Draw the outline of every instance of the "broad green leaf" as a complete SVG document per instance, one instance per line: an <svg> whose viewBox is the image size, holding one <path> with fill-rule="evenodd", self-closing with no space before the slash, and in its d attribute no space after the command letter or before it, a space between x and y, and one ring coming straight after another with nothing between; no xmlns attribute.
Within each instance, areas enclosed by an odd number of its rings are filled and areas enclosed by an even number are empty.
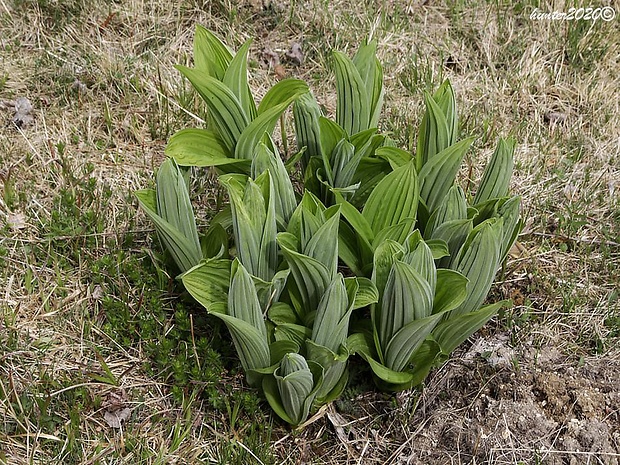
<svg viewBox="0 0 620 465"><path fill-rule="evenodd" d="M357 286L357 292L354 293L355 296L353 306L353 310L367 306L378 302L379 296L378 290L374 284L370 279L363 277L350 277L345 279L345 284L347 288L347 292L350 294Z"/></svg>
<svg viewBox="0 0 620 465"><path fill-rule="evenodd" d="M274 336L277 341L290 341L302 346L305 340L311 336L311 330L305 326L297 324L291 323L284 323L276 326L274 332Z"/></svg>
<svg viewBox="0 0 620 465"><path fill-rule="evenodd" d="M377 185L385 176L393 171L389 161L381 158L367 157L361 160L353 180L353 184L359 184L354 196L349 200L356 208L363 208L368 198L373 190Z"/></svg>
<svg viewBox="0 0 620 465"><path fill-rule="evenodd" d="M206 73L215 78L221 81L232 59L232 53L220 39L215 36L212 32L197 24L195 32L193 55L195 68Z"/></svg>
<svg viewBox="0 0 620 465"><path fill-rule="evenodd" d="M348 351L341 345L338 354L328 348L317 344L311 340L306 340L307 359L320 365L324 370L323 383L317 393L318 402L322 403L328 400L328 396L338 394L332 392L342 381L343 377L347 378L346 370L347 362L349 355ZM341 386L341 389L345 386Z"/></svg>
<svg viewBox="0 0 620 465"><path fill-rule="evenodd" d="M179 131L171 137L165 149L165 153L176 161L180 166L195 166L199 167L216 166L225 164L239 163L243 161L230 158L232 155L218 135L212 131L205 129L190 128Z"/></svg>
<svg viewBox="0 0 620 465"><path fill-rule="evenodd" d="M387 240L379 244L375 250L373 258L373 267L371 280L375 285L379 293L379 297L378 301L381 302L382 300L388 279L395 261L400 260L405 253L405 248L397 242L391 240Z"/></svg>
<svg viewBox="0 0 620 465"><path fill-rule="evenodd" d="M437 260L449 255L449 251L448 246L446 242L440 239L433 239L425 241L431 250L434 259Z"/></svg>
<svg viewBox="0 0 620 465"><path fill-rule="evenodd" d="M226 259L220 259L216 260L207 260L196 266L180 276L183 285L193 298L211 313L222 308L223 303L225 310L228 297L228 292L230 284L231 268L232 261Z"/></svg>
<svg viewBox="0 0 620 465"><path fill-rule="evenodd" d="M228 235L223 227L217 223L212 223L206 234L201 239L201 246L203 257L208 259L213 258L221 258L223 255L225 259L228 255Z"/></svg>
<svg viewBox="0 0 620 465"><path fill-rule="evenodd" d="M342 215L360 237L362 241L370 247L374 238L374 234L370 224L362 214L351 204L345 200L342 196L336 195L336 202L340 207Z"/></svg>
<svg viewBox="0 0 620 465"><path fill-rule="evenodd" d="M245 371L269 367L271 363L268 341L262 332L249 323L229 315L220 313L213 313L213 315L224 321L231 334L239 358Z"/></svg>
<svg viewBox="0 0 620 465"><path fill-rule="evenodd" d="M248 84L247 69L247 62L249 49L252 41L251 39L246 41L238 51L231 61L223 77L222 82L235 94L248 121L252 121L256 116L256 106Z"/></svg>
<svg viewBox="0 0 620 465"><path fill-rule="evenodd" d="M471 219L465 219L463 220L454 220L445 222L435 229L431 237L436 240L443 240L448 246L449 256L442 258L439 262L439 267L450 267L455 260L458 252L473 228Z"/></svg>
<svg viewBox="0 0 620 465"><path fill-rule="evenodd" d="M432 310L433 294L429 284L412 266L400 261L395 261L388 278L382 298L379 314L376 320L380 343L384 351L382 355L386 356L385 350L393 337L404 327L413 321L423 319L431 315Z"/></svg>
<svg viewBox="0 0 620 465"><path fill-rule="evenodd" d="M408 163L413 159L412 154L405 150L395 147L384 146L376 149L375 154L377 157L382 158L388 161L393 169L396 169Z"/></svg>
<svg viewBox="0 0 620 465"><path fill-rule="evenodd" d="M450 189L439 205L431 215L424 231L424 237L428 239L433 235L434 230L447 221L468 219L468 207L466 198L462 188L455 184Z"/></svg>
<svg viewBox="0 0 620 465"><path fill-rule="evenodd" d="M414 352L418 349L440 320L442 315L432 315L430 316L412 321L398 330L389 342L385 350L385 365L395 371L401 371L406 368Z"/></svg>
<svg viewBox="0 0 620 465"><path fill-rule="evenodd" d="M304 401L313 389L314 383L313 376L303 356L296 354L286 354L282 360L280 368L275 371L274 374L284 409L295 424L299 424L308 416L308 412L304 408ZM303 361L303 365L297 361L298 358Z"/></svg>
<svg viewBox="0 0 620 465"><path fill-rule="evenodd" d="M416 215L419 196L419 187L414 163L410 162L387 175L379 182L370 195L362 212L375 234L388 227L399 223L406 218L416 219Z"/></svg>
<svg viewBox="0 0 620 465"><path fill-rule="evenodd" d="M332 280L332 276L327 267L317 260L308 256L296 252L283 243L284 234L280 233L277 239L281 249L282 253L290 267L294 279L299 289L306 314L316 309L322 296Z"/></svg>
<svg viewBox="0 0 620 465"><path fill-rule="evenodd" d="M347 187L352 184L352 180L363 154L362 152L356 152L353 144L343 139L336 146L332 155L333 187Z"/></svg>
<svg viewBox="0 0 620 465"><path fill-rule="evenodd" d="M356 276L364 276L365 274L364 268L365 262L363 258L363 253L360 249L359 243L360 239L352 227L347 223L342 220L338 228L338 255L340 259ZM367 256L373 256L369 246Z"/></svg>
<svg viewBox="0 0 620 465"><path fill-rule="evenodd" d="M262 310L254 283L247 271L236 258L232 265L230 290L228 297L228 314L243 321L250 324L257 329L263 338L267 341L267 333Z"/></svg>
<svg viewBox="0 0 620 465"><path fill-rule="evenodd" d="M502 301L485 306L475 311L449 318L449 319L440 323L433 332L433 337L441 347L442 353L448 355L457 347L479 329L503 307L509 305L510 301Z"/></svg>
<svg viewBox="0 0 620 465"><path fill-rule="evenodd" d="M336 77L337 104L336 111L336 122L345 130L348 135L352 135L364 130L369 129L370 115L371 115L369 98L363 81L359 72L352 61L344 54L337 51L333 52L334 62L334 69Z"/></svg>
<svg viewBox="0 0 620 465"><path fill-rule="evenodd" d="M373 128L377 126L383 100L383 72L380 63L376 57L377 42L374 40L360 46L352 60L358 71L365 85L370 107L370 115L368 127Z"/></svg>
<svg viewBox="0 0 620 465"><path fill-rule="evenodd" d="M293 78L286 78L288 79L281 80L269 89L261 101L258 110L259 115L264 114L275 107L279 107L284 103L286 107L294 101L303 96L307 95L310 91L306 82L302 80Z"/></svg>
<svg viewBox="0 0 620 465"><path fill-rule="evenodd" d="M292 341L280 340L282 341L276 341L270 344L269 349L270 347L271 364L278 366L285 355L289 353L297 353L300 347Z"/></svg>
<svg viewBox="0 0 620 465"><path fill-rule="evenodd" d="M420 172L427 162L433 159L437 153L439 153L450 146L452 138L444 112L431 95L425 94L426 111L419 128L418 141L416 155L416 161L417 171Z"/></svg>
<svg viewBox="0 0 620 465"><path fill-rule="evenodd" d="M472 230L460 250L452 268L467 277L469 281L467 287L468 295L465 301L450 313L450 317L474 311L478 309L485 299L493 281L497 269L501 251L501 243L502 221L488 220Z"/></svg>
<svg viewBox="0 0 620 465"><path fill-rule="evenodd" d="M187 186L187 182L182 172L173 160L168 159L162 163L157 173L156 179L157 213L167 222L179 231L192 245L196 258L200 256L198 252L200 247L194 213ZM197 260L193 265L198 264Z"/></svg>
<svg viewBox="0 0 620 465"><path fill-rule="evenodd" d="M295 124L295 132L298 151L302 151L305 146L306 149L302 157L302 171L305 170L311 157L322 157L321 150L321 138L319 124L319 120L321 113L319 106L311 92L300 95L293 105L293 112Z"/></svg>
<svg viewBox="0 0 620 465"><path fill-rule="evenodd" d="M359 132L350 136L348 140L355 148L356 153L360 151L366 153L370 151L371 141L376 138L372 137L377 133L377 128L371 128ZM380 135L377 140L381 140L384 138Z"/></svg>
<svg viewBox="0 0 620 465"><path fill-rule="evenodd" d="M372 245L374 249L380 244L389 239L402 244L412 232L414 230L416 221L414 218L406 218L397 224L385 228L377 233Z"/></svg>
<svg viewBox="0 0 620 465"><path fill-rule="evenodd" d="M453 270L445 269L437 269L437 281L433 303L433 314L437 314L452 310L462 304L467 296L467 284L469 280L461 274Z"/></svg>
<svg viewBox="0 0 620 465"><path fill-rule="evenodd" d="M474 201L475 205L483 203L494 198L505 197L508 193L510 179L512 175L514 160L514 153L516 142L514 139L499 139L497 147L485 169L482 179L478 187Z"/></svg>
<svg viewBox="0 0 620 465"><path fill-rule="evenodd" d="M141 190L134 193L140 205L145 212L154 223L158 234L165 247L171 254L175 262L181 271L187 271L199 262L202 258L202 253L199 246L196 248L192 241L187 239L180 231L157 214L156 208L156 194L154 190Z"/></svg>
<svg viewBox="0 0 620 465"><path fill-rule="evenodd" d="M274 412L282 419L291 425L295 424L294 420L289 416L284 407L281 399L276 380L273 376L265 376L262 381L262 389L266 399Z"/></svg>
<svg viewBox="0 0 620 465"><path fill-rule="evenodd" d="M269 309L268 313L268 317L270 321L277 325L286 324L299 324L301 323L298 319L296 314L292 308L287 303L281 302L275 302Z"/></svg>
<svg viewBox="0 0 620 465"><path fill-rule="evenodd" d="M402 261L412 266L428 283L430 285L431 293L435 295L435 290L437 279L437 272L432 252L426 243L422 239L414 250L408 253L403 257Z"/></svg>
<svg viewBox="0 0 620 465"><path fill-rule="evenodd" d="M454 92L449 80L445 80L433 96L433 98L441 109L445 117L447 125L449 137L449 145L455 144L458 134L458 117Z"/></svg>
<svg viewBox="0 0 620 465"><path fill-rule="evenodd" d="M331 275L335 275L337 267L338 255L338 228L340 215L336 214L319 227L302 250L304 254L317 260L324 265Z"/></svg>
<svg viewBox="0 0 620 465"><path fill-rule="evenodd" d="M431 213L438 207L452 186L464 156L474 140L472 137L459 142L449 147L438 153L428 160L419 172L419 177L421 185L420 192L420 197L424 200L426 205Z"/></svg>
<svg viewBox="0 0 620 465"><path fill-rule="evenodd" d="M289 105L300 95L308 91L307 87L301 87L297 84L297 80L288 81L289 86L284 85L281 89L291 92L285 94L284 92L276 94L271 97L266 96L260 104L258 116L241 132L234 150L235 158L245 158L249 159L253 158L255 149L257 145L263 138L265 134L271 135L279 118ZM278 104L264 105L265 98L269 98L269 102L273 103L280 101ZM277 99L284 94L289 96L281 101ZM280 81L274 88L279 85L286 81Z"/></svg>
<svg viewBox="0 0 620 465"><path fill-rule="evenodd" d="M328 287L320 300L313 326L312 339L316 344L327 348L335 353L341 345L344 344L347 337L350 316L353 309L354 300L358 290L355 286L347 288L341 274L338 274Z"/></svg>
<svg viewBox="0 0 620 465"><path fill-rule="evenodd" d="M274 191L273 196L276 214L286 225L297 205L294 189L289 176L274 143L269 144L275 150L271 150L265 143L259 143L252 164L252 177L255 179L265 171L269 171L273 183Z"/></svg>
<svg viewBox="0 0 620 465"><path fill-rule="evenodd" d="M274 189L267 171L254 181L241 175L225 175L220 177L220 181L228 190L232 208L233 228L238 257L251 274L265 281L270 282L274 275L278 264L275 238L277 231L275 213L274 196L270 194ZM262 180L267 184L267 199L258 183Z"/></svg>
<svg viewBox="0 0 620 465"><path fill-rule="evenodd" d="M338 143L343 139L347 139L347 135L344 129L335 122L330 119L320 116L318 120L320 133L320 152L323 158L324 162L328 164L332 153Z"/></svg>
<svg viewBox="0 0 620 465"><path fill-rule="evenodd" d="M207 104L212 122L219 136L229 151L233 153L240 137L249 122L238 99L235 95L226 85L214 78L200 71L177 65L176 68L189 79L192 85Z"/></svg>
<svg viewBox="0 0 620 465"><path fill-rule="evenodd" d="M412 370L410 371L413 376L411 383L412 387L421 384L427 376L431 369L435 364L440 352L440 347L436 342L430 339L424 340L424 342L411 357L410 363L414 365Z"/></svg>

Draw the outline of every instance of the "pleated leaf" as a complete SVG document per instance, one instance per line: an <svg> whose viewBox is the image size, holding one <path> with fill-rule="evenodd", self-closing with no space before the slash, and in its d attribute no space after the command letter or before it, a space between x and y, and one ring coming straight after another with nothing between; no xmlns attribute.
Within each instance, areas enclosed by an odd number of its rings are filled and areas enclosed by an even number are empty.
<svg viewBox="0 0 620 465"><path fill-rule="evenodd" d="M420 185L420 196L424 201L431 214L440 204L454 183L455 178L465 154L471 145L474 139L468 138L455 144L438 153L431 159L427 161L419 173Z"/></svg>
<svg viewBox="0 0 620 465"><path fill-rule="evenodd" d="M454 92L449 80L445 80L433 96L434 99L444 114L447 125L449 137L449 145L455 144L458 134L458 117Z"/></svg>
<svg viewBox="0 0 620 465"><path fill-rule="evenodd" d="M348 295L355 295L352 310L365 307L378 302L379 296L377 288L370 279L362 277L350 277L344 279L347 289Z"/></svg>
<svg viewBox="0 0 620 465"><path fill-rule="evenodd" d="M252 121L256 116L257 112L255 103L252 96L248 83L247 66L248 53L252 40L250 39L243 44L231 61L223 77L222 82L235 94L248 121Z"/></svg>
<svg viewBox="0 0 620 465"><path fill-rule="evenodd" d="M377 319L379 340L384 351L384 357L389 343L396 333L414 320L420 320L430 316L432 312L433 294L429 284L412 266L397 260L393 265L383 293L380 311Z"/></svg>
<svg viewBox="0 0 620 465"><path fill-rule="evenodd" d="M371 281L375 284L379 294L379 304L382 300L388 279L392 270L392 267L396 260L400 260L405 253L405 248L397 242L390 240L386 240L378 245L374 252L373 261L373 265Z"/></svg>
<svg viewBox="0 0 620 465"><path fill-rule="evenodd" d="M336 122L345 130L348 135L352 135L369 128L370 114L370 103L365 84L358 70L352 61L345 54L338 52L334 52L334 69L336 77L337 104L336 111Z"/></svg>
<svg viewBox="0 0 620 465"><path fill-rule="evenodd" d="M396 147L384 146L376 149L375 154L377 157L382 158L388 161L393 169L396 169L410 162L413 158L411 153L405 150Z"/></svg>
<svg viewBox="0 0 620 465"><path fill-rule="evenodd" d="M259 143L252 162L251 173L254 180L261 174L268 170L273 183L274 191L273 195L275 206L276 216L280 218L286 225L297 206L293 185L275 145L272 141L269 145L275 150L271 150L265 143Z"/></svg>
<svg viewBox="0 0 620 465"><path fill-rule="evenodd" d="M302 171L306 171L305 170L311 157L321 157L321 143L319 121L321 114L319 106L311 92L300 95L293 105L293 110L297 148L299 152L305 147L306 149L302 157Z"/></svg>
<svg viewBox="0 0 620 465"><path fill-rule="evenodd" d="M233 223L233 230L238 257L251 274L265 281L270 282L274 275L278 264L275 238L277 231L275 213L274 196L270 194L273 190L271 180L266 171L256 182L241 175L225 175L220 177L220 181L228 190L231 202ZM266 197L258 184L262 178L267 185Z"/></svg>
<svg viewBox="0 0 620 465"><path fill-rule="evenodd" d="M416 219L419 194L418 180L414 163L410 162L387 175L379 182L370 195L363 209L362 213L370 225L375 235L387 227L396 225L406 218Z"/></svg>
<svg viewBox="0 0 620 465"><path fill-rule="evenodd" d="M277 240L284 257L290 267L292 274L300 293L306 314L316 309L320 299L331 282L333 277L327 267L316 259L299 253L290 248L290 244L285 242L286 233L279 233Z"/></svg>
<svg viewBox="0 0 620 465"><path fill-rule="evenodd" d="M357 353L368 363L372 371L378 378L391 385L405 385L411 382L413 378L412 374L405 371L394 371L382 364L378 360L378 355L372 342L372 337L362 333L356 333L348 337L347 346L351 353Z"/></svg>
<svg viewBox="0 0 620 465"><path fill-rule="evenodd" d="M250 167L248 161L233 159L231 153L224 143L216 133L206 129L191 128L181 130L176 133L170 138L165 150L166 155L174 159L180 166L195 166L199 167L218 166L228 164L242 164L241 169Z"/></svg>
<svg viewBox="0 0 620 465"><path fill-rule="evenodd" d="M409 363L414 352L418 349L440 320L442 315L433 315L420 319L416 319L399 329L389 342L385 351L385 365L389 368L395 371L401 371L406 368Z"/></svg>
<svg viewBox="0 0 620 465"><path fill-rule="evenodd" d="M468 215L468 206L463 189L459 186L455 184L450 189L439 205L431 215L424 231L424 237L428 239L432 237L435 229L447 221L467 219Z"/></svg>
<svg viewBox="0 0 620 465"><path fill-rule="evenodd" d="M228 300L228 313L232 316L251 324L261 335L267 341L267 332L264 319L263 314L254 283L248 272L238 260L234 260L230 274L232 275Z"/></svg>
<svg viewBox="0 0 620 465"><path fill-rule="evenodd" d="M431 293L435 295L435 291L437 279L437 272L432 251L424 241L420 241L414 250L404 255L402 261L413 267L428 283L430 285Z"/></svg>
<svg viewBox="0 0 620 465"><path fill-rule="evenodd" d="M377 42L374 40L368 43L361 45L352 60L356 67L365 85L370 107L370 116L368 124L368 128L376 128L381 110L384 92L383 87L383 73L381 65L376 56Z"/></svg>
<svg viewBox="0 0 620 465"><path fill-rule="evenodd" d="M177 229L156 213L156 195L154 190L139 190L134 193L142 209L154 223L158 234L165 248L168 250L176 264L181 271L186 271L190 269L202 259L202 255L199 256L197 251L192 243Z"/></svg>
<svg viewBox="0 0 620 465"><path fill-rule="evenodd" d="M454 309L463 303L467 296L467 285L469 281L465 276L453 270L445 269L437 269L437 282L433 302L433 314L443 313Z"/></svg>
<svg viewBox="0 0 620 465"><path fill-rule="evenodd" d="M461 248L473 228L471 219L465 219L463 220L454 220L445 222L435 229L431 236L435 240L443 240L448 245L449 255L450 256L442 258L439 262L439 267L445 268L450 267L455 260L458 252Z"/></svg>
<svg viewBox="0 0 620 465"><path fill-rule="evenodd" d="M307 95L310 91L306 82L302 80L294 78L288 78L280 81L270 88L262 99L258 108L258 114L261 115L274 108L288 102L286 106L301 97Z"/></svg>
<svg viewBox="0 0 620 465"><path fill-rule="evenodd" d="M180 278L185 288L193 298L211 313L215 312L219 312L226 309L231 272L231 261L226 259L220 259L205 261L180 276Z"/></svg>
<svg viewBox="0 0 620 465"><path fill-rule="evenodd" d="M213 313L213 315L224 321L230 333L238 355L245 372L247 373L251 370L255 370L270 367L271 361L268 343L262 332L247 322L229 315L221 313ZM248 381L251 382L251 378L248 375Z"/></svg>
<svg viewBox="0 0 620 465"><path fill-rule="evenodd" d="M194 213L187 187L186 179L176 163L172 159L167 159L160 167L157 173L156 180L157 212L164 220L170 224L182 234L192 246L197 258L198 254L197 251L200 247Z"/></svg>
<svg viewBox="0 0 620 465"><path fill-rule="evenodd" d="M271 135L277 122L282 114L293 101L301 95L308 92L307 85L302 81L294 79L281 81L275 85L265 97L259 106L258 115L242 132L239 137L234 150L235 158L243 158L250 159L254 156L254 152L257 145L263 138L265 134Z"/></svg>
<svg viewBox="0 0 620 465"><path fill-rule="evenodd" d="M221 81L224 77L226 71L232 59L232 53L220 39L215 36L212 32L197 24L195 32L193 54L195 68L200 70Z"/></svg>
<svg viewBox="0 0 620 465"><path fill-rule="evenodd" d="M313 326L312 339L316 344L327 348L333 352L337 352L339 347L344 344L347 337L350 317L357 292L355 287L346 288L344 278L339 273L326 290L319 303Z"/></svg>
<svg viewBox="0 0 620 465"><path fill-rule="evenodd" d="M443 354L448 355L457 347L479 329L503 307L508 305L511 301L502 301L485 306L475 311L449 318L449 319L440 323L433 332L433 337L440 346Z"/></svg>
<svg viewBox="0 0 620 465"><path fill-rule="evenodd" d="M229 152L234 153L238 141L242 133L249 123L241 104L236 96L225 84L201 71L178 65L175 67L189 79L192 85L203 99L207 105L211 121L219 136L225 145Z"/></svg>
<svg viewBox="0 0 620 465"><path fill-rule="evenodd" d="M354 195L349 201L356 207L362 209L371 193L377 185L385 176L393 171L393 169L389 161L382 158L372 157L366 157L361 160L359 164L352 183L359 185Z"/></svg>
<svg viewBox="0 0 620 465"><path fill-rule="evenodd" d="M305 401L312 391L314 386L314 377L302 355L296 354L286 354L282 360L280 368L276 370L274 374L284 409L295 425L302 422L309 415L305 408Z"/></svg>
<svg viewBox="0 0 620 465"><path fill-rule="evenodd" d="M324 265L331 275L335 275L337 267L338 253L338 229L340 217L339 212L320 226L312 236L302 251L304 254L317 260Z"/></svg>
<svg viewBox="0 0 620 465"><path fill-rule="evenodd" d="M501 243L502 221L488 220L472 230L453 264L453 268L465 276L469 281L467 287L468 295L465 301L450 313L450 317L474 311L478 309L485 299L493 281L498 265L501 249Z"/></svg>
<svg viewBox="0 0 620 465"><path fill-rule="evenodd" d="M418 141L416 155L416 164L418 172L422 171L423 166L437 154L449 147L452 139L445 114L441 108L430 94L425 94L426 111L419 128Z"/></svg>
<svg viewBox="0 0 620 465"><path fill-rule="evenodd" d="M491 199L505 197L508 192L510 180L512 174L514 162L514 153L516 142L514 139L501 139L500 137L497 147L485 169L482 179L478 187L474 201L475 205L481 204Z"/></svg>

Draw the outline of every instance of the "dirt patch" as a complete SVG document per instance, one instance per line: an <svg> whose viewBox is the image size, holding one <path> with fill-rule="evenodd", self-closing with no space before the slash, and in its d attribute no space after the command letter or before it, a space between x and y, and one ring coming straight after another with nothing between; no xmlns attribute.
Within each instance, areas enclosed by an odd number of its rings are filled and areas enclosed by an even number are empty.
<svg viewBox="0 0 620 465"><path fill-rule="evenodd" d="M518 353L509 347L506 339L494 335L493 339L481 339L460 359L451 362L432 378L431 383L423 394L412 425L425 422L424 431L413 440L414 444L400 455L400 463L416 464L448 463L458 456L458 463L541 463L554 465L591 463L617 465L620 461L620 362L612 360L589 359L573 365L553 348ZM429 418L425 412L432 412Z"/></svg>

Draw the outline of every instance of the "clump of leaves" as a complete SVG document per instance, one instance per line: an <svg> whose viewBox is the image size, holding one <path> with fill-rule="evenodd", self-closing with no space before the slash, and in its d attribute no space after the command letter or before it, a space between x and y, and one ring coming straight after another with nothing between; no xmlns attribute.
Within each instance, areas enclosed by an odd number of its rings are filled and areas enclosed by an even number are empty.
<svg viewBox="0 0 620 465"><path fill-rule="evenodd" d="M302 424L317 408L339 397L348 382L348 358L357 352L370 365L377 385L384 390L402 390L422 383L432 367L442 363L457 346L486 323L507 301L483 305L496 273L521 228L518 197L509 197L508 188L513 166L514 141L501 139L474 194L464 192L455 178L473 139L458 140L458 118L453 89L447 80L433 95L425 95L426 111L421 124L416 155L401 149L377 129L383 99L382 68L376 57L376 42L364 43L352 59L335 51L333 60L338 98L335 121L325 116L305 83L295 79L283 80L270 89L258 106L248 85L246 64L250 41L235 54L207 29L197 27L194 48L194 68L179 67L205 102L210 117L206 128L185 129L172 136L166 149L168 157L156 175L156 189L136 192L140 205L154 222L161 241L181 272L178 278L193 298L227 326L249 384L259 389L279 416L292 425ZM228 192L229 204L216 213L203 236L197 229L189 191L189 167L212 167ZM293 104L298 152L285 164L272 137L277 120ZM296 195L288 168L297 163L301 164L303 194Z"/></svg>

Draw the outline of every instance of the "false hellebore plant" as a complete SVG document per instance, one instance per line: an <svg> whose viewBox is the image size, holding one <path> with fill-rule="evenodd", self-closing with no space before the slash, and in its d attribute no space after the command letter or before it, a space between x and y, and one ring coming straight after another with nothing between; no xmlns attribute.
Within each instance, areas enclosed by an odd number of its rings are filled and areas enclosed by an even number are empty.
<svg viewBox="0 0 620 465"><path fill-rule="evenodd" d="M421 124L415 156L399 148L376 128L383 100L382 69L376 57L376 42L363 44L353 58L334 53L337 98L336 120L324 116L304 81L288 78L274 85L257 105L248 85L247 64L249 41L235 54L207 29L197 27L194 46L194 68L178 67L206 103L209 118L205 128L184 129L172 136L166 148L167 159L157 171L155 189L136 192L141 207L155 224L158 237L180 273L178 278L194 299L227 325L249 384L260 390L276 413L291 425L303 424L319 407L337 398L348 382L348 359L355 352L368 362L379 388L398 391L422 383L427 374L508 302L483 305L495 275L520 231L519 197L509 197L508 187L513 167L514 141L501 139L473 196L461 188L455 178L473 139L458 140L458 118L453 91L448 80L432 95L425 95L426 111ZM212 167L228 194L229 204L214 216L208 229L199 235L189 192L191 167ZM272 137L276 123L292 104L298 150L285 164ZM303 179L293 185L290 174L299 162Z"/></svg>

